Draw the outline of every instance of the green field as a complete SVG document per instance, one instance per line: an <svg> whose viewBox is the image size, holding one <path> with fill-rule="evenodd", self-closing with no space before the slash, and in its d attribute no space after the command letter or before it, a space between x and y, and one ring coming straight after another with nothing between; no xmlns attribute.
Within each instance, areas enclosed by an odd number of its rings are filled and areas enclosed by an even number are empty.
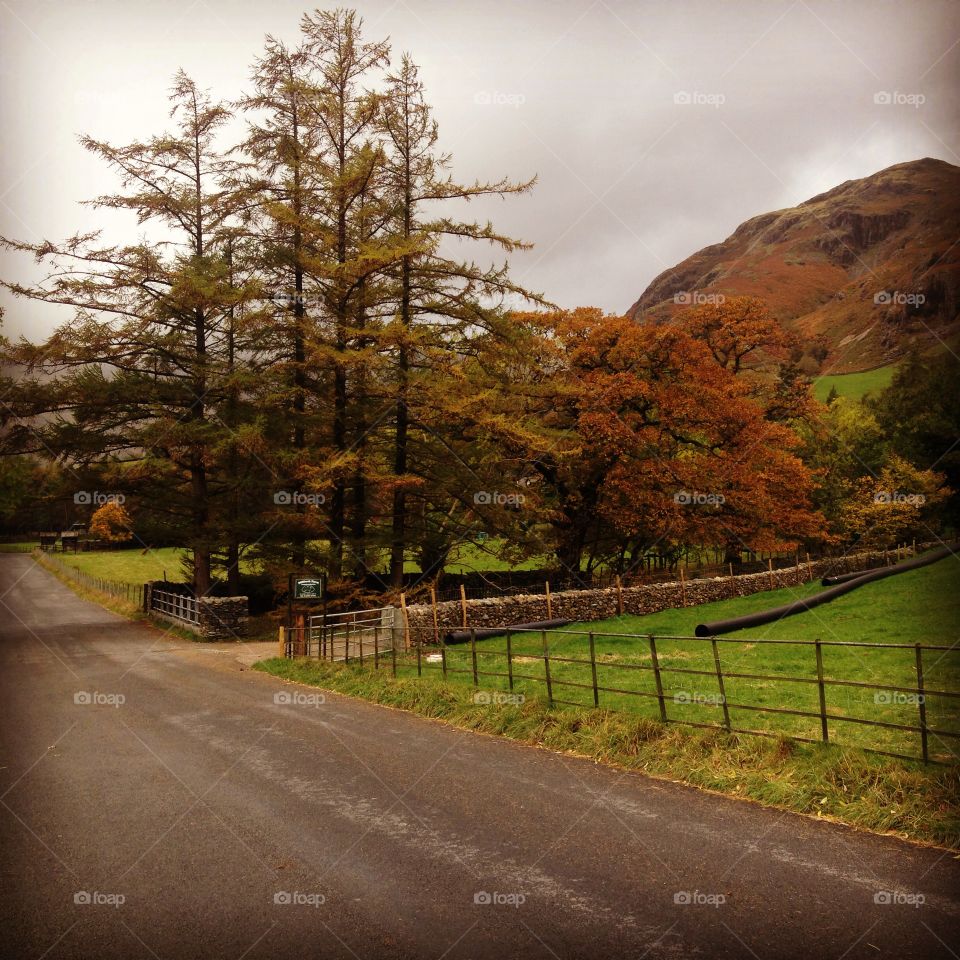
<svg viewBox="0 0 960 960"><path fill-rule="evenodd" d="M828 715L918 726L920 707L908 691L917 688L916 649L883 648L885 644L921 644L946 647L956 644L956 625L960 620L960 568L955 560L946 561L866 586L828 604L770 626L730 635L716 644L723 672L763 675L764 679L725 677L725 694L732 727L820 739L820 718L747 710L734 704L819 712L815 648L811 645L756 642L762 640L821 640L825 679L876 683L882 690L827 684L825 696ZM645 616L626 616L588 624L577 624L546 634L554 699L579 706L593 707L592 670L589 661L589 633L593 632L601 706L657 719L659 710L648 635L654 633L669 719L706 724L724 722L723 708L711 641L691 637L698 623L766 609L819 591L818 582L805 586ZM912 755L920 753L919 733L831 719L828 730L832 742ZM525 633L511 636L515 693L543 697L546 691L542 633ZM509 691L507 665L505 637L476 642L480 689L488 691ZM924 690L960 691L960 647L953 650L923 652ZM960 699L927 693L925 708L928 728L960 732ZM448 646L445 652L448 682L473 685L473 664L469 644ZM930 734L930 754L945 761L960 757L960 740ZM442 663L422 661L427 682L441 679ZM415 676L415 661L408 655L400 657L398 675ZM833 644L873 642L881 647L846 647Z"/></svg>
<svg viewBox="0 0 960 960"><path fill-rule="evenodd" d="M166 579L174 581L182 580L182 559L187 556L187 551L179 548L160 548L156 549L127 549L76 553L55 553L56 559L92 576L117 582L141 585L148 581Z"/></svg>
<svg viewBox="0 0 960 960"><path fill-rule="evenodd" d="M868 393L877 393L890 385L897 365L890 365L863 372L818 377L814 381L814 394L819 402L825 402L832 387L841 396L859 400Z"/></svg>

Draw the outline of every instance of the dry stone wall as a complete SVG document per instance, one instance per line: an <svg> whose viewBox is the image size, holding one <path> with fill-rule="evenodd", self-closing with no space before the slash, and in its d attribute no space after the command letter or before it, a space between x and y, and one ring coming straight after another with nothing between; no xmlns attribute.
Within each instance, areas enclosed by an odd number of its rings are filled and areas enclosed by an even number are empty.
<svg viewBox="0 0 960 960"><path fill-rule="evenodd" d="M730 577L671 582L624 587L621 593L624 613L639 615L753 594L764 591L803 584L825 576L863 570L895 562L889 553L879 551L834 558L828 558L778 570ZM523 595L467 601L467 623L470 628L499 627L554 618L578 621L596 621L618 616L619 601L616 587L590 590L558 592L552 595L549 616L545 595ZM412 638L432 635L434 620L431 605L411 605L407 608ZM458 601L437 604L437 618L441 632L462 628L462 609Z"/></svg>

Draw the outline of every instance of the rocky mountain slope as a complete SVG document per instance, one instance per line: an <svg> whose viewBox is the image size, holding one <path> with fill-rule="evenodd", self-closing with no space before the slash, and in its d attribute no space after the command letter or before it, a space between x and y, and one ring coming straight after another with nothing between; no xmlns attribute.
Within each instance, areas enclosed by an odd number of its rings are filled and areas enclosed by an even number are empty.
<svg viewBox="0 0 960 960"><path fill-rule="evenodd" d="M955 336L960 318L960 167L938 160L928 158L892 166L866 178L846 182L795 207L764 214L744 222L726 241L704 248L656 278L627 313L643 322L662 322L688 306L717 295L752 295L764 298L784 325L800 334L818 358L830 349L818 372L849 372L867 369L895 360L915 341L924 347Z"/></svg>

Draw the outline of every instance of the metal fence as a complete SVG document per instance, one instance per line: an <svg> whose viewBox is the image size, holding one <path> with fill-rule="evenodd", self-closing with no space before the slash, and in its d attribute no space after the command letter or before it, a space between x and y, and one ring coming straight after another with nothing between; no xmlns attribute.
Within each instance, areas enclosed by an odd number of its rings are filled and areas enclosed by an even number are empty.
<svg viewBox="0 0 960 960"><path fill-rule="evenodd" d="M378 669L388 666L393 676L442 679L498 687L510 694L523 690L544 691L550 706L607 708L646 713L662 722L807 742L835 742L838 731L854 727L872 731L854 745L875 753L933 763L956 763L960 758L955 741L960 739L960 644L949 645L714 637L708 638L556 631L508 630L492 641L478 641L474 631L467 645L435 645L432 634L412 636L410 649L395 650L392 631L373 630L372 642L339 659ZM733 669L725 662L724 644L763 652L749 654L768 668ZM808 675L775 671L776 662L798 654L809 667ZM768 687L781 684L810 692L810 703L797 703ZM313 655L294 630L287 633L287 657ZM742 725L743 714L773 717L772 729ZM629 657L597 653L600 642L633 649ZM552 652L551 643L569 645L574 638L583 655ZM869 674L883 668L887 675L864 681L851 673ZM917 754L887 748L905 743L919 746ZM846 676L833 675L824 663L831 658ZM688 690L691 682L710 685L710 692ZM930 668L945 676L946 683L931 682ZM856 701L864 693L872 694L873 703ZM334 658L318 648L315 654L329 660ZM858 708L872 717L847 712Z"/></svg>
<svg viewBox="0 0 960 960"><path fill-rule="evenodd" d="M44 553L42 563L47 566L52 568L82 586L115 597L126 600L135 605L142 608L144 603L144 586L140 584L134 584L106 579L92 575L48 553Z"/></svg>

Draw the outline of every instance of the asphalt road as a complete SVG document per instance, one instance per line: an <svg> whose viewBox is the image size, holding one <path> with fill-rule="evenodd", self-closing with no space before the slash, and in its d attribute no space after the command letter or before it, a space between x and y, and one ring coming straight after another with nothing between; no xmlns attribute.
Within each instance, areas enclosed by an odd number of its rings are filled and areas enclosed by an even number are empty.
<svg viewBox="0 0 960 960"><path fill-rule="evenodd" d="M393 711L282 682L242 667L231 654L172 639L83 602L26 556L0 555L0 653L2 660L0 807L3 888L0 900L0 954L18 958L231 958L567 958L954 958L960 938L960 862L950 854L774 811L445 726Z"/></svg>

